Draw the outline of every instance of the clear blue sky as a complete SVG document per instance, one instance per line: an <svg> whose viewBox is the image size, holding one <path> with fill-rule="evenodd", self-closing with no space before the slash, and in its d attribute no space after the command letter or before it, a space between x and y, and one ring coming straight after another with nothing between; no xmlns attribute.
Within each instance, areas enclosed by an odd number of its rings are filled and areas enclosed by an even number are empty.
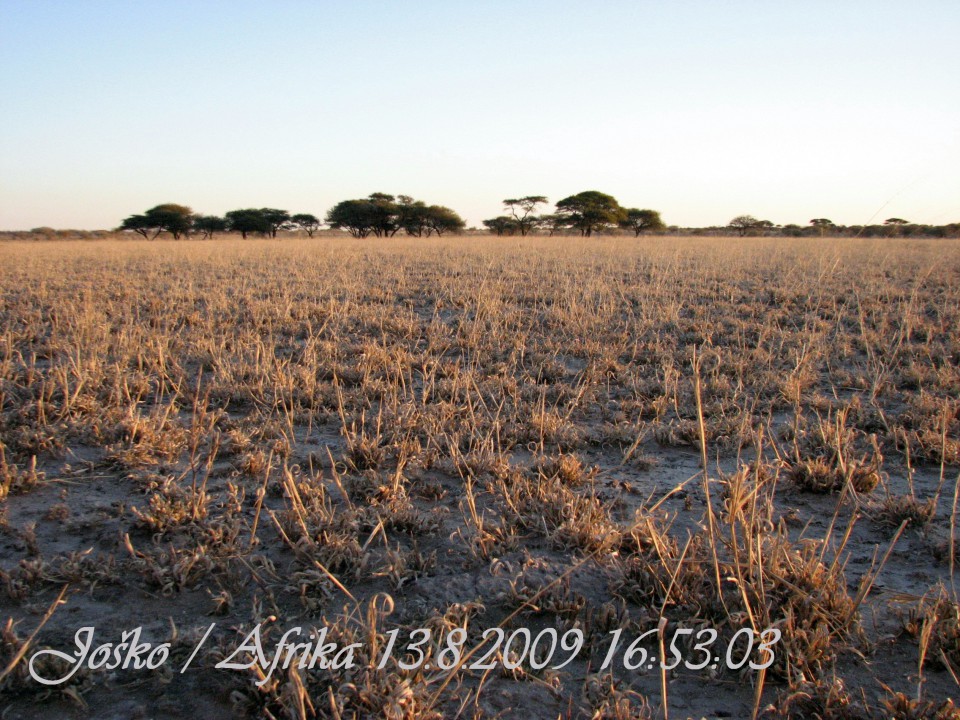
<svg viewBox="0 0 960 720"><path fill-rule="evenodd" d="M960 3L955 0L789 2L694 0L572 2L476 1L186 2L0 0L0 230L36 227L107 228L160 202L179 202L207 214L260 205L322 215L337 201L378 192L402 193L456 209L472 224L501 213L503 197L542 193L553 201L588 188L610 193L627 206L657 208L669 224L720 225L744 212L782 224L823 216L848 225L897 216L921 223L960 221Z"/></svg>

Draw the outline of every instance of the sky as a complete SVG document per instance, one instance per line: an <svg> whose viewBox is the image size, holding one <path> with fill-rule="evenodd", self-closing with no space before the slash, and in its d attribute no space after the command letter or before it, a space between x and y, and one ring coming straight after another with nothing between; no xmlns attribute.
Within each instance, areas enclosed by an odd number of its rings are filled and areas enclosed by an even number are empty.
<svg viewBox="0 0 960 720"><path fill-rule="evenodd" d="M87 0L0 0L0 229L61 228L104 229L160 203L175 202L209 215L247 207L274 207L321 216L338 201L386 191L452 207L471 225L503 213L503 198L545 194L553 202L586 189L613 194L624 207L655 208L669 225L720 226L741 213L783 224L823 217L848 226L898 217L920 223L960 222L960 3L955 0L870 1L606 0L591 2L501 0L313 0L158 2Z"/></svg>

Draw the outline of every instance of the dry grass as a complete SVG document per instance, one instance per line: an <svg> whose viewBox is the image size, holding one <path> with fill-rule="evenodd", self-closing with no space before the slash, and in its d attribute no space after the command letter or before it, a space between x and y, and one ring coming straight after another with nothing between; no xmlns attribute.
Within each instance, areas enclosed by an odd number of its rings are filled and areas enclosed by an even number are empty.
<svg viewBox="0 0 960 720"><path fill-rule="evenodd" d="M68 704L129 703L152 715L176 715L187 697L209 716L426 718L454 716L651 717L726 712L833 718L957 716L947 699L960 665L953 581L960 410L960 248L955 241L873 241L569 238L356 241L326 239L0 244L0 613L5 617L0 662L18 656L25 634L65 583L71 612L58 611L39 637L45 645L66 647L76 626L145 627L157 639L175 636L178 654L215 618L219 629L191 673L144 675L116 690L105 672L89 671L54 696L28 681L19 663L6 677L0 711L57 716ZM582 628L588 641L579 658L561 671L406 670L400 650L380 669L370 664L390 631L430 627L443 638L458 627L478 646L484 628ZM781 630L773 664L765 671L595 672L615 630L638 635L664 620L674 628L714 629L721 649L742 628ZM290 668L271 677L214 671L211 666L260 621L276 636L287 626L313 624L345 642L364 642L363 668L317 673ZM907 633L892 633L891 593L906 600Z"/></svg>

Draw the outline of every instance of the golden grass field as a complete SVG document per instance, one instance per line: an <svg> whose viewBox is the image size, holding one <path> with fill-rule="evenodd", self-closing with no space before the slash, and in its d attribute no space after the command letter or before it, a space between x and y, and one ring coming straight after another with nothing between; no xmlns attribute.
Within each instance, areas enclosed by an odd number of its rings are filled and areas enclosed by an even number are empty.
<svg viewBox="0 0 960 720"><path fill-rule="evenodd" d="M960 243L956 241L687 238L472 238L359 240L325 237L308 240L1 243L0 250L0 713L4 718L60 717L599 718L694 717L955 718L960 664L960 610L955 582L960 434ZM432 629L426 659L438 658L451 631L464 629L467 649L481 648L484 629L580 630L584 649L563 669L498 666L490 670L405 668L401 651L379 663L390 630ZM674 629L714 630L721 644L744 628L781 630L768 669L599 669L614 631L633 638L665 621L664 631L647 637L651 654ZM28 674L28 658L42 647L72 651L74 632L92 624L103 643L138 625L153 642L171 642L171 665L155 671L82 669L61 686L43 687ZM324 627L342 643L362 642L358 668L303 671L293 665L273 673L214 669L259 622L273 641L292 625ZM212 622L217 626L187 672L178 669Z"/></svg>

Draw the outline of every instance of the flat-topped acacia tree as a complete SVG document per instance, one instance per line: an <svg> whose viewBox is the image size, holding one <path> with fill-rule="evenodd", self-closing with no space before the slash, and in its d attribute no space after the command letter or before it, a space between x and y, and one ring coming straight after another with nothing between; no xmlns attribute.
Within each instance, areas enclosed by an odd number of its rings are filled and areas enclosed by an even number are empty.
<svg viewBox="0 0 960 720"><path fill-rule="evenodd" d="M152 219L144 214L135 214L124 219L118 229L120 231L132 231L140 235L145 239L155 239L160 232L160 230Z"/></svg>
<svg viewBox="0 0 960 720"><path fill-rule="evenodd" d="M141 235L146 239L154 239L162 232L168 232L176 239L188 234L193 227L194 214L192 210L187 206L171 203L166 203L151 208L141 215L132 215L125 219L120 226L119 230L131 230Z"/></svg>
<svg viewBox="0 0 960 720"><path fill-rule="evenodd" d="M331 228L346 230L353 236L357 238L367 237L372 231L374 224L374 218L372 205L369 200L361 199L345 200L338 203L326 213L326 222Z"/></svg>
<svg viewBox="0 0 960 720"><path fill-rule="evenodd" d="M421 201L416 201L408 196L400 195L399 199L398 228L404 230L408 235L418 237L429 236L435 232L439 237L448 232L456 233L462 232L465 227L465 222L456 212L447 207L436 205L427 205Z"/></svg>
<svg viewBox="0 0 960 720"><path fill-rule="evenodd" d="M812 226L819 231L821 237L824 237L827 231L835 226L832 220L825 218L814 218L809 221Z"/></svg>
<svg viewBox="0 0 960 720"><path fill-rule="evenodd" d="M230 231L240 232L243 238L246 238L248 233L256 233L272 237L276 237L278 231L282 228L292 219L288 211L272 208L248 208L226 212L226 217Z"/></svg>
<svg viewBox="0 0 960 720"><path fill-rule="evenodd" d="M312 238L314 234L319 228L321 224L320 220L314 215L307 213L298 213L293 215L290 221L292 225L305 231L308 236Z"/></svg>
<svg viewBox="0 0 960 720"><path fill-rule="evenodd" d="M520 232L521 236L525 236L539 226L541 219L533 214L537 206L548 202L547 196L525 196L520 198L503 200L504 206L508 209L515 224L515 228Z"/></svg>
<svg viewBox="0 0 960 720"><path fill-rule="evenodd" d="M516 222L512 217L506 216L497 216L499 217L482 220L482 224L492 232L498 236L509 235L514 235L518 229Z"/></svg>
<svg viewBox="0 0 960 720"><path fill-rule="evenodd" d="M401 230L412 236L428 236L434 233L441 235L448 232L457 233L465 229L465 223L456 212L444 206L430 205L406 195L395 196L384 193L373 193L368 198L345 200L340 202L328 211L326 221L332 228L346 230L355 237L362 238L372 235L379 237L391 237Z"/></svg>
<svg viewBox="0 0 960 720"><path fill-rule="evenodd" d="M241 233L242 238L246 239L249 233L257 233L263 235L271 233L271 224L263 215L259 209L250 209L240 209L227 212L225 216L228 224L228 229L233 232L237 232Z"/></svg>
<svg viewBox="0 0 960 720"><path fill-rule="evenodd" d="M455 234L460 233L465 229L466 225L465 221L453 210L444 206L432 205L427 207L427 217L428 235L434 231L439 237L446 233L450 233Z"/></svg>
<svg viewBox="0 0 960 720"><path fill-rule="evenodd" d="M629 208L625 210L625 216L620 222L620 227L630 230L634 232L635 237L639 237L643 232L657 232L666 229L658 211L646 209Z"/></svg>
<svg viewBox="0 0 960 720"><path fill-rule="evenodd" d="M287 211L273 208L261 208L259 212L268 226L268 232L270 236L275 238L279 229L281 229L284 225L290 221L291 217Z"/></svg>
<svg viewBox="0 0 960 720"><path fill-rule="evenodd" d="M736 231L740 237L744 237L749 231L754 229L759 225L760 221L756 218L750 215L741 215L734 218L728 223L728 227Z"/></svg>
<svg viewBox="0 0 960 720"><path fill-rule="evenodd" d="M227 231L228 224L226 219L218 216L208 215L198 215L193 217L193 229L202 234L203 239L208 239L212 238L215 232Z"/></svg>
<svg viewBox="0 0 960 720"><path fill-rule="evenodd" d="M565 226L579 231L581 236L589 237L595 233L619 224L625 217L625 211L613 196L593 190L579 193L560 200L556 204L556 214Z"/></svg>

